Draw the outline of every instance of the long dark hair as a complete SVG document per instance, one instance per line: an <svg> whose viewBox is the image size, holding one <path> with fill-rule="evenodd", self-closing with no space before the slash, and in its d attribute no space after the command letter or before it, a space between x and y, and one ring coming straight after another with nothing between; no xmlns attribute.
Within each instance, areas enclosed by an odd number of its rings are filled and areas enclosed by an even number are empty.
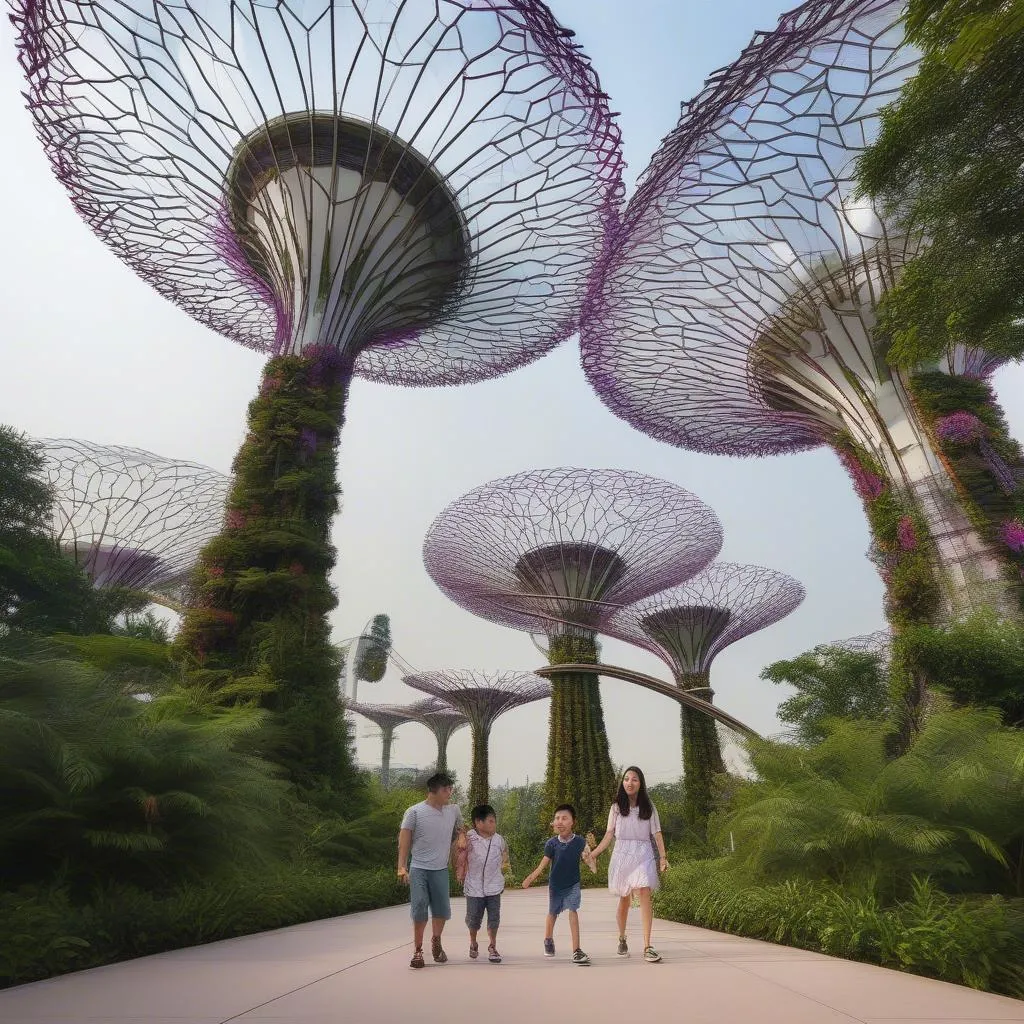
<svg viewBox="0 0 1024 1024"><path fill-rule="evenodd" d="M644 774L641 769L635 766L630 766L623 772L615 799L620 813L623 817L628 817L630 813L630 804L629 797L624 788L623 781L626 774L633 772L638 776L640 784L637 796L637 806L639 810L639 819L644 820L649 820L653 812L653 806L648 793Z"/></svg>

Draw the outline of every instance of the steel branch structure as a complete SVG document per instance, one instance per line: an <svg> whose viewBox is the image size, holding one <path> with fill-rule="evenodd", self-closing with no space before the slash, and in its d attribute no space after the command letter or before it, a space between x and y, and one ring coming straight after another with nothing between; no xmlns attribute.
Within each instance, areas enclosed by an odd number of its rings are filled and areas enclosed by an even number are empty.
<svg viewBox="0 0 1024 1024"><path fill-rule="evenodd" d="M596 636L619 607L685 580L706 566L720 550L723 532L712 510L688 491L666 481L629 471L561 468L523 473L486 483L451 503L432 524L424 544L424 560L429 574L450 599L481 617L531 633L547 633L551 664L598 662ZM548 803L574 802L587 829L595 827L612 794L613 776L597 676L570 673L553 677L547 775Z"/></svg>
<svg viewBox="0 0 1024 1024"><path fill-rule="evenodd" d="M380 728L382 736L382 754L380 772L381 783L386 789L390 784L390 765L394 731L401 725L411 721L419 720L419 716L408 706L358 703L350 700L347 704L348 710L369 720Z"/></svg>
<svg viewBox="0 0 1024 1024"><path fill-rule="evenodd" d="M431 730L437 742L437 754L435 764L435 771L447 771L447 749L450 738L457 730L469 723L469 719L465 713L452 706L448 702L433 697L429 697L410 706L410 710L416 714L416 720Z"/></svg>
<svg viewBox="0 0 1024 1024"><path fill-rule="evenodd" d="M573 333L595 253L621 196L619 135L596 76L571 36L538 0L319 0L256 4L235 0L14 0L13 8L30 108L53 169L85 221L108 246L160 292L212 329L247 346L280 355L329 346L362 376L397 384L453 384L495 376L534 359Z"/></svg>
<svg viewBox="0 0 1024 1024"><path fill-rule="evenodd" d="M710 703L714 697L709 674L714 657L729 645L786 617L803 601L806 592L801 584L787 575L761 566L721 562L711 565L687 583L653 595L615 614L603 632L641 647L660 657L671 668L677 687ZM687 821L702 830L712 809L712 776L726 771L714 719L683 704L680 709Z"/></svg>
<svg viewBox="0 0 1024 1024"><path fill-rule="evenodd" d="M44 439L39 442L45 459L44 472L55 496L52 526L53 539L89 574L96 586L119 586L147 593L154 601L180 608L181 592L204 544L220 530L231 478L202 465L165 458L149 452L123 446L104 446L74 439Z"/></svg>
<svg viewBox="0 0 1024 1024"><path fill-rule="evenodd" d="M548 698L551 694L551 684L530 672L486 672L467 670L447 670L417 673L405 677L404 682L411 687L447 703L461 711L469 721L473 738L473 747L469 799L471 806L488 802L489 737L494 721L503 714L528 703Z"/></svg>
<svg viewBox="0 0 1024 1024"><path fill-rule="evenodd" d="M594 387L615 413L657 439L694 450L735 455L764 455L833 445L859 481L868 472L878 480L860 494L868 504L888 488L922 524L930 554L944 588L941 616L974 604L1005 600L1000 563L965 514L947 467L912 396L908 379L888 367L873 338L877 303L923 240L894 233L867 202L855 199L854 160L876 133L881 109L916 70L919 54L903 45L901 0L810 0L783 18L775 32L759 35L734 64L712 76L656 153L602 259L599 287L587 312L582 333L583 365ZM984 374L994 367L984 353L950 351L941 369L948 373ZM881 539L894 552L901 544L894 536Z"/></svg>

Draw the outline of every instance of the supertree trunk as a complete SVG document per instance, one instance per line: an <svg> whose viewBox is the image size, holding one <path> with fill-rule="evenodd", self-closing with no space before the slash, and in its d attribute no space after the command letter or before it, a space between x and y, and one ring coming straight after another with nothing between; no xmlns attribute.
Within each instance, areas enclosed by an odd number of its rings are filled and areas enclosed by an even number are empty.
<svg viewBox="0 0 1024 1024"><path fill-rule="evenodd" d="M687 825L704 837L706 833L708 819L713 807L713 777L726 771L715 721L707 715L682 705L680 711L684 778L685 818ZM679 680L680 688L710 703L714 697L706 673L697 673Z"/></svg>
<svg viewBox="0 0 1024 1024"><path fill-rule="evenodd" d="M489 744L490 728L472 724L472 756L470 781L468 795L470 807L488 803L489 797Z"/></svg>
<svg viewBox="0 0 1024 1024"><path fill-rule="evenodd" d="M226 703L257 701L275 714L272 743L266 753L286 768L292 781L302 790L341 792L354 775L343 726L337 686L339 666L330 642L329 613L337 603L328 579L336 557L329 539L330 524L338 509L337 442L349 377L343 365L319 351L308 357L286 356L268 362L259 394L249 406L247 435L234 462L235 479L223 531L205 546L195 578L196 604L187 611L175 647L187 670L187 682Z"/></svg>
<svg viewBox="0 0 1024 1024"><path fill-rule="evenodd" d="M380 774L381 785L385 789L390 788L390 763L394 732L394 728L384 728L382 731L382 750Z"/></svg>
<svg viewBox="0 0 1024 1024"><path fill-rule="evenodd" d="M577 811L577 831L586 832L601 824L614 793L614 776L599 689L599 676L595 675L569 674L551 676L552 691L547 762L545 815L549 815L559 803L572 803ZM597 644L593 636L577 636L564 634L550 638L549 659L551 665L576 663L597 664Z"/></svg>

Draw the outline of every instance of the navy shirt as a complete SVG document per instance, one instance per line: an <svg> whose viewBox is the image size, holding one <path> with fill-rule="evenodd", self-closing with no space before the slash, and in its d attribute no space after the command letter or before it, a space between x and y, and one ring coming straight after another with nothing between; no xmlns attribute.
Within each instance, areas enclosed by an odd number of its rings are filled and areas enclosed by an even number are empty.
<svg viewBox="0 0 1024 1024"><path fill-rule="evenodd" d="M549 880L549 888L557 892L563 892L581 883L580 862L586 843L584 837L574 834L567 842L563 842L557 835L546 841L543 855L551 860Z"/></svg>

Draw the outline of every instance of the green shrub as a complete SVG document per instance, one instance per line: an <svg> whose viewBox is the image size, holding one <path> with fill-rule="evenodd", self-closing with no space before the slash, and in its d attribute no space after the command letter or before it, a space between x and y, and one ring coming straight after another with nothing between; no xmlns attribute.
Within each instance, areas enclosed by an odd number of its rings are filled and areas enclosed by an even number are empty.
<svg viewBox="0 0 1024 1024"><path fill-rule="evenodd" d="M737 861L751 877L770 882L787 878L828 881L877 894L884 902L909 895L913 875L929 875L946 887L1021 894L1020 864L1005 854L1024 839L1024 732L1004 727L996 711L965 709L931 714L910 752L894 760L886 756L884 724L865 722L835 722L826 740L813 748L757 740L749 744L756 781L736 791L733 811L717 821L720 844L725 829L734 834Z"/></svg>
<svg viewBox="0 0 1024 1024"><path fill-rule="evenodd" d="M767 885L755 883L738 870L734 859L681 863L673 850L674 869L665 877L665 886L656 896L657 914L676 921L880 965L964 985L1024 998L1024 901L995 896L968 897L945 894L926 878L915 878L907 898L885 907L870 890L844 888L833 883L789 880Z"/></svg>
<svg viewBox="0 0 1024 1024"><path fill-rule="evenodd" d="M200 884L188 884L161 895L129 887L105 890L84 906L73 901L66 889L28 889L0 894L0 987L37 980L72 971L131 958L403 902L408 895L390 870L325 873L293 866L258 872L236 873Z"/></svg>

